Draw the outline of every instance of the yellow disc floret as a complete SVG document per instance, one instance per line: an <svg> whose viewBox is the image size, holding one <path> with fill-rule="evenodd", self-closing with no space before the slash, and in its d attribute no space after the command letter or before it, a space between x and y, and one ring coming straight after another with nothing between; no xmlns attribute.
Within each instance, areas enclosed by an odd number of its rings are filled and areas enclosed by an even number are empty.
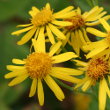
<svg viewBox="0 0 110 110"><path fill-rule="evenodd" d="M109 69L109 65L108 61L103 59L104 58L95 58L91 59L88 65L87 71L87 75L90 77L95 79L96 80L100 79L98 78L103 78L107 73L108 75Z"/></svg>
<svg viewBox="0 0 110 110"><path fill-rule="evenodd" d="M53 20L53 16L52 15L53 11L45 8L44 8L34 16L31 21L33 25L38 26L42 26L52 21Z"/></svg>
<svg viewBox="0 0 110 110"><path fill-rule="evenodd" d="M52 60L50 56L48 54L44 53L35 53L35 52L31 54L27 57L26 62L26 64L25 65L29 75L31 78L43 78L48 74L50 73L52 65Z"/></svg>
<svg viewBox="0 0 110 110"><path fill-rule="evenodd" d="M69 26L66 27L66 29L70 30L74 30L79 28L85 25L84 19L83 19L81 15L78 15L74 16L72 18L68 19L65 20L71 22L72 22L73 25Z"/></svg>

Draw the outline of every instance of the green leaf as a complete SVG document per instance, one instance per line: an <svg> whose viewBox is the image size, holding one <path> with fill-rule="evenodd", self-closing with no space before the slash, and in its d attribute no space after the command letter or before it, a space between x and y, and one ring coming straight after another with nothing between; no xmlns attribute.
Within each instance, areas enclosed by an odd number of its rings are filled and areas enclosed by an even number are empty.
<svg viewBox="0 0 110 110"><path fill-rule="evenodd" d="M11 23L12 24L6 25L8 26L2 29L3 30L0 36L0 46L1 44L0 48L1 52L0 57L0 63L1 61L0 66L2 68L1 73L5 73L6 71L6 65L8 64L12 64L11 61L13 58L19 58L23 59L27 56L29 52L29 48L25 45L21 46L19 46L16 44L17 40L17 37L12 36L10 33L14 31L12 30L14 30L16 25Z"/></svg>
<svg viewBox="0 0 110 110"><path fill-rule="evenodd" d="M87 0L74 0L74 4L81 8L83 11L87 11L90 10L90 7L86 1Z"/></svg>
<svg viewBox="0 0 110 110"><path fill-rule="evenodd" d="M22 10L25 9L26 5L30 3L28 2L31 0L3 0L5 1L0 1L0 22L2 22L9 19L13 16L17 14L19 12L23 13L22 12Z"/></svg>
<svg viewBox="0 0 110 110"><path fill-rule="evenodd" d="M9 22L9 24L5 26L5 24L3 29L2 27L2 32L0 36L0 46L1 44L0 48L1 52L0 57L0 63L1 61L0 66L1 70L0 71L1 75L0 73L0 83L1 81L0 88L0 103L2 100L2 105L0 106L7 104L8 107L8 104L11 104L17 100L26 90L28 86L27 81L24 83L16 87L8 87L8 83L7 81L9 80L4 79L4 75L8 72L10 72L6 70L6 65L11 64L12 64L11 60L14 58L19 58L23 59L26 58L29 53L29 47L25 46L27 45L19 46L16 44L17 40L18 39L10 34L14 29L15 28L15 24L11 23L11 25ZM6 110L9 110L7 108ZM6 109L2 109L3 110L4 110ZM0 108L1 110L1 107Z"/></svg>

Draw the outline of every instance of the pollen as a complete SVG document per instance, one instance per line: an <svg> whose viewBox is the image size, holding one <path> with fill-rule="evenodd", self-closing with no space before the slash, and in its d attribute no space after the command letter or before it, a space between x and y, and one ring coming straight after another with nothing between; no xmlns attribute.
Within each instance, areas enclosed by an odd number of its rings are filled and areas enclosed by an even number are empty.
<svg viewBox="0 0 110 110"><path fill-rule="evenodd" d="M100 79L99 78L103 79L102 78L109 73L109 64L107 60L103 60L105 59L102 57L100 58L95 58L90 60L88 66L87 71L87 75L90 77L95 79L96 80Z"/></svg>
<svg viewBox="0 0 110 110"><path fill-rule="evenodd" d="M38 53L34 52L28 56L26 60L26 64L25 65L28 73L31 78L41 78L41 79L45 77L45 76L51 72L52 64L52 60L50 56L46 53Z"/></svg>
<svg viewBox="0 0 110 110"><path fill-rule="evenodd" d="M37 26L41 26L45 25L53 20L53 16L52 15L53 11L45 8L44 8L34 16L31 21L33 25Z"/></svg>
<svg viewBox="0 0 110 110"><path fill-rule="evenodd" d="M75 16L74 16L70 19L66 19L66 21L72 22L73 25L65 27L67 30L73 30L83 27L81 26L85 26L85 22L81 15L77 15Z"/></svg>

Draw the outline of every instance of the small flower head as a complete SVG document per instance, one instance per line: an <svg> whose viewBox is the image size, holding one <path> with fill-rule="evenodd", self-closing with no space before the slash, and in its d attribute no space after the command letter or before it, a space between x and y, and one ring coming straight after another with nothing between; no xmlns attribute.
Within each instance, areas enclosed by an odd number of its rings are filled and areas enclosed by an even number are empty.
<svg viewBox="0 0 110 110"><path fill-rule="evenodd" d="M87 73L88 77L92 78L96 80L100 79L98 78L103 79L109 72L109 65L108 61L107 61L102 58L94 58L90 60L88 64L87 71Z"/></svg>
<svg viewBox="0 0 110 110"><path fill-rule="evenodd" d="M66 37L59 29L59 27L63 27L72 25L73 24L67 21L63 21L62 19L64 18L66 19L72 16L74 12L72 9L75 7L71 6L70 6L66 8L65 9L58 12L54 13L53 8L52 10L49 3L47 3L45 7L42 8L44 9L39 10L38 8L34 7L32 7L32 9L33 10L29 11L29 14L31 15L31 19L29 20L31 20L29 24L22 25L18 25L18 27L26 27L23 29L19 30L12 33L12 35L20 35L22 33L26 32L26 34L22 37L20 41L17 42L18 45L22 45L29 41L34 35L34 39L36 39L42 36L43 37L48 36L49 40L52 44L55 44L55 38L53 37L57 36L59 38L57 39L65 40L66 38Z"/></svg>
<svg viewBox="0 0 110 110"><path fill-rule="evenodd" d="M81 71L85 71L84 72L85 77L81 80L81 82L77 84L75 88L77 88L81 86L82 91L84 91L84 92L88 90L91 86L93 86L97 83L99 83L99 110L105 110L106 100L106 95L108 95L110 99L110 91L109 87L107 83L108 83L108 79L110 79L109 73L110 71L110 64L109 59L108 59L104 56L102 57L98 56L96 57L95 57L91 59L90 60L90 61L86 63L87 62L84 62L76 60L77 64L83 67L84 68L79 68L83 70Z"/></svg>
<svg viewBox="0 0 110 110"><path fill-rule="evenodd" d="M108 16L103 16L107 13L106 12L105 10L104 12L102 7L95 6L95 7L91 9L91 10L87 12L81 13L81 9L78 7L75 11L75 12L72 17L68 18L69 19L64 19L64 21L68 21L72 23L72 25L70 26L66 26L64 29L64 33L66 33L68 43L72 46L74 50L77 54L78 55L80 55L80 49L84 51L85 53L86 51L86 50L82 48L82 46L87 44L87 42L92 42L89 40L89 36L88 38L86 28L90 26L94 26L100 24L99 19L102 18L106 20L110 18L109 14ZM64 42L64 46L65 46L67 42L65 44L65 40Z"/></svg>
<svg viewBox="0 0 110 110"><path fill-rule="evenodd" d="M55 64L58 63L64 62L77 57L73 52L68 52L58 55L54 55L60 47L61 46L61 42L60 41L54 45L51 49L49 53L46 53L45 48L45 42L42 42L42 38L41 36L40 39L36 41L34 38L32 41L33 46L34 44L34 48L35 52L31 53L27 58L23 60L17 59L13 59L12 62L18 65L20 64L20 66L10 65L7 66L7 69L11 71L11 72L5 75L5 78L14 78L9 84L9 86L13 86L18 84L22 82L27 78L29 77L32 81L31 89L30 90L29 97L31 97L35 95L37 88L37 92L40 105L43 105L44 103L44 93L42 81L44 80L49 87L54 93L58 100L59 99L61 102L64 98L65 97L63 92L56 82L54 81L53 77L66 81L74 83L76 83L80 82L80 79L70 76L72 75L76 75L77 73L82 74L82 71L72 69L68 68L60 67L55 67ZM39 42L40 40L41 42Z"/></svg>

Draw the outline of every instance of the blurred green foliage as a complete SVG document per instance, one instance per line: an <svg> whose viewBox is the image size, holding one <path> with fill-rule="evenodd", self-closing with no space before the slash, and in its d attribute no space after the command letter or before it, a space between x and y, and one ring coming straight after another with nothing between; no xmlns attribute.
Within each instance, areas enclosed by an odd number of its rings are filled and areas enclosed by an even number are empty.
<svg viewBox="0 0 110 110"><path fill-rule="evenodd" d="M36 96L33 98L28 98L29 89L30 85L31 84L29 80L24 82L21 84L15 87L8 87L8 81L4 79L4 73L5 75L8 71L6 69L6 65L11 64L11 59L14 58L19 58L23 59L24 58L28 55L29 51L28 44L27 45L19 46L16 45L16 42L19 38L16 37L11 35L11 31L12 32L17 29L15 28L17 24L21 24L28 23L30 18L28 12L31 8L33 6L38 6L36 7L41 8L48 2L49 2L54 10L55 11L61 10L62 9L70 5L78 6L79 7L84 11L91 9L92 5L89 5L90 0L0 0L0 74L0 110L40 110L39 105L38 107ZM69 102L72 100L67 100L69 96L71 97L72 92L68 90L68 92L64 89L65 92L67 97L64 102L58 102L53 95L54 94L50 95L50 89L49 91L46 87L45 91L46 95L45 102L46 103L44 107L41 108L44 110L59 110L64 109L62 110L67 110L67 106L68 107L72 110L74 110L73 102ZM108 12L109 15L110 11L110 0L95 0L98 1L98 6L103 6ZM97 106L97 102L96 97L95 99L93 95L92 100L92 101L88 110L96 110ZM109 110L109 103L107 103L107 110ZM66 103L65 107L61 105L64 104Z"/></svg>

